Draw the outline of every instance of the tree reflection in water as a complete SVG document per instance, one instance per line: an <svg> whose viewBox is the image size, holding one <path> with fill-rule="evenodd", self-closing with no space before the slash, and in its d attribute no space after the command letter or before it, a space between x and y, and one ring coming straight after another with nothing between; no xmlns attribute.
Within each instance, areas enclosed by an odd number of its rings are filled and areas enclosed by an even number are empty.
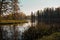
<svg viewBox="0 0 60 40"><path fill-rule="evenodd" d="M16 24L16 25L0 25L1 28L0 28L0 35L1 35L0 38L1 40L22 40L22 35L25 30L28 30L29 26L30 26L30 23L25 23L21 25L20 24ZM1 38L1 36L3 37ZM1 30L2 30L2 31ZM1 32L2 32L2 33ZM2 35L1 35L2 34Z"/></svg>

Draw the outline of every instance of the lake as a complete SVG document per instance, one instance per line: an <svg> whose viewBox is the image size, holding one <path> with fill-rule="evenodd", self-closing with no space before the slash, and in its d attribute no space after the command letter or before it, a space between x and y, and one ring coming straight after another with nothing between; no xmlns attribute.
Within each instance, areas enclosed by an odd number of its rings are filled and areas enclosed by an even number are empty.
<svg viewBox="0 0 60 40"><path fill-rule="evenodd" d="M0 25L2 32L2 38L0 39L5 40L22 40L22 35L24 32L24 31L28 30L31 26L31 22L29 20L28 23L18 24L5 25Z"/></svg>

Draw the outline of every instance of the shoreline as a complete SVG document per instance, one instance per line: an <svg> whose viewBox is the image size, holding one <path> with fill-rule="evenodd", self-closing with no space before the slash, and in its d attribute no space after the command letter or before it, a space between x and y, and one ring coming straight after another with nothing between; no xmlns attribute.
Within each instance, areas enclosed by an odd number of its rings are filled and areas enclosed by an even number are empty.
<svg viewBox="0 0 60 40"><path fill-rule="evenodd" d="M29 21L23 20L0 20L0 25L3 24L18 24L23 23L27 23Z"/></svg>

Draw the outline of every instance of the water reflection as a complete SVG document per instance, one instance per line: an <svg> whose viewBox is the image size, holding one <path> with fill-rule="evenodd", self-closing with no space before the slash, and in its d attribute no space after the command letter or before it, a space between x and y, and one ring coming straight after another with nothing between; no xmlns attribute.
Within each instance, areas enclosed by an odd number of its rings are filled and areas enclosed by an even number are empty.
<svg viewBox="0 0 60 40"><path fill-rule="evenodd" d="M30 22L22 24L9 25L0 25L2 28L2 36L4 36L0 39L5 40L22 40L22 33L27 30L28 30L31 24L30 23Z"/></svg>

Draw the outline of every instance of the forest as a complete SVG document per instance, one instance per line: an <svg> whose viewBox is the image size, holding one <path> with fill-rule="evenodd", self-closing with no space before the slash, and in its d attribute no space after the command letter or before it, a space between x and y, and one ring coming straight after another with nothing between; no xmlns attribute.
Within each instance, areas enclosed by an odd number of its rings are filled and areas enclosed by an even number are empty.
<svg viewBox="0 0 60 40"><path fill-rule="evenodd" d="M26 31L24 32L23 36L23 40L60 40L60 7L56 8L55 9L53 8L46 8L42 11L43 10L39 10L35 13L38 15L32 14L31 17L31 21L32 23L35 22L36 19L37 23L36 26L30 25L33 27L31 27Z"/></svg>
<svg viewBox="0 0 60 40"><path fill-rule="evenodd" d="M27 17L24 12L21 12L18 4L19 4L18 0L0 0L0 24L12 23L14 23L18 22L16 23L20 22L18 23L24 22L28 22L26 21ZM13 21L14 21L15 22L13 22Z"/></svg>

